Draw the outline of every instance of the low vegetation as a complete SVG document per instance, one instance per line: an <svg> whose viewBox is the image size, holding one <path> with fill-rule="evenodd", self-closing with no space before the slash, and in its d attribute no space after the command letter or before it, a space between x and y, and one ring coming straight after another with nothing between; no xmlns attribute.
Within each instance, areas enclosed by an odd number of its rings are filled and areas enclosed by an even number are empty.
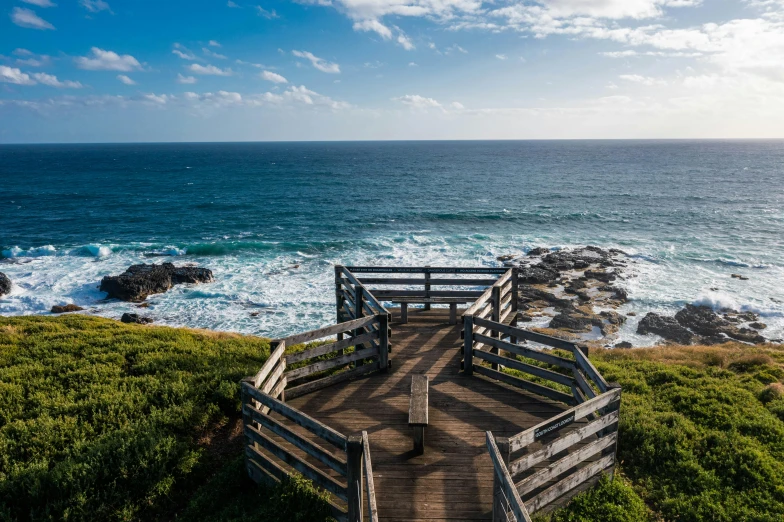
<svg viewBox="0 0 784 522"><path fill-rule="evenodd" d="M269 345L264 339L171 328L134 326L103 319L73 315L66 317L0 318L0 520L105 520L324 521L329 517L325 497L309 483L297 477L275 488L259 488L245 478L239 418L238 380L256 371L269 354ZM632 350L596 351L590 356L606 378L624 386L619 450L620 472L594 489L577 497L567 508L540 518L553 522L716 521L781 521L784 511L784 347L730 344L716 347L674 347Z"/></svg>

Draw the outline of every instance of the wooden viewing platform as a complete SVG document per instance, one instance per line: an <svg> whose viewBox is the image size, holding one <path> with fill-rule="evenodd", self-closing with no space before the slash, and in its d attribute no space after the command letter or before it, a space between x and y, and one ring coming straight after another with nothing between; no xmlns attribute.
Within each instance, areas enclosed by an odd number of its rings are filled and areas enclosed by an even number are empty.
<svg viewBox="0 0 784 522"><path fill-rule="evenodd" d="M515 328L516 284L509 271L484 291L459 290L478 301L465 311L463 323L453 324L454 310L428 307L411 309L401 322L401 308L384 308L358 279L344 283L342 272L338 278L338 325L276 341L266 366L242 386L249 472L257 482L279 479L294 469L332 493L335 517L344 520L426 521L501 520L530 521L529 513L564 505L571 496L595 483L602 471L610 472L614 466L619 390L606 383L577 348L568 343ZM415 374L429 377L428 416L423 455L413 450L409 413L412 378ZM576 358L567 360L526 346L526 339L573 350ZM332 343L288 354L289 347L329 336ZM531 382L498 370L507 367L535 375ZM543 378L562 385L545 388ZM398 294L415 301L413 290ZM515 352L505 354L489 342ZM345 368L342 372L330 373L332 368ZM556 374L557 366L570 369ZM383 299L396 297L391 290ZM408 285L422 280L405 279Z"/></svg>

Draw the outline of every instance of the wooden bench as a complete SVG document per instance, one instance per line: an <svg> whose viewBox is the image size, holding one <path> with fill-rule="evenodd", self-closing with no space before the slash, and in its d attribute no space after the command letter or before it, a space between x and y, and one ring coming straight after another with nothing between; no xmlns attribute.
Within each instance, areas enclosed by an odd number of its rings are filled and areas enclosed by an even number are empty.
<svg viewBox="0 0 784 522"><path fill-rule="evenodd" d="M415 455L422 455L424 452L424 430L428 425L428 393L429 381L427 375L413 375L412 377L409 413L409 424L413 429L413 447Z"/></svg>
<svg viewBox="0 0 784 522"><path fill-rule="evenodd" d="M418 297L409 297L405 298L389 299L394 304L400 304L401 308L401 323L404 324L408 322L408 304L450 304L450 315L449 324L456 324L457 320L457 305L474 302L476 300L472 298L454 297L434 297L430 298Z"/></svg>

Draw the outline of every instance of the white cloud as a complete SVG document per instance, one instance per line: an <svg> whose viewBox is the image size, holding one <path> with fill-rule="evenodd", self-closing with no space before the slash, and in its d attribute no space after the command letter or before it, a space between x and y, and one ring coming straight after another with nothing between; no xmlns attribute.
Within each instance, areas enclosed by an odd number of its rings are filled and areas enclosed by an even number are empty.
<svg viewBox="0 0 784 522"><path fill-rule="evenodd" d="M353 24L353 29L357 31L374 32L380 35L383 39L388 40L392 38L392 31L387 27L377 20L373 19L369 20L364 20L358 21Z"/></svg>
<svg viewBox="0 0 784 522"><path fill-rule="evenodd" d="M208 44L211 46L220 48L221 47L222 47L220 43L215 40L209 40Z"/></svg>
<svg viewBox="0 0 784 522"><path fill-rule="evenodd" d="M30 78L28 74L24 73L19 69L0 65L0 82L10 83L20 85L34 85L36 82Z"/></svg>
<svg viewBox="0 0 784 522"><path fill-rule="evenodd" d="M227 59L228 57L224 55L217 53L216 53L205 47L202 47L202 52L207 56L218 59Z"/></svg>
<svg viewBox="0 0 784 522"><path fill-rule="evenodd" d="M121 82L126 85L136 85L136 82L129 77L129 76L120 74L122 75L117 75L117 79Z"/></svg>
<svg viewBox="0 0 784 522"><path fill-rule="evenodd" d="M255 6L258 15L268 19L274 19L279 18L279 17L275 10L267 10L262 7L259 5Z"/></svg>
<svg viewBox="0 0 784 522"><path fill-rule="evenodd" d="M164 105L176 98L173 96L167 95L165 94L161 95L157 95L153 93L149 93L142 96L142 100L149 102L155 105Z"/></svg>
<svg viewBox="0 0 784 522"><path fill-rule="evenodd" d="M292 50L292 55L309 60L313 66L315 68L323 72L333 74L340 73L340 68L338 64L329 62L312 54L311 52Z"/></svg>
<svg viewBox="0 0 784 522"><path fill-rule="evenodd" d="M185 76L179 73L178 72L177 82L181 84L194 84L198 81L195 77L191 76Z"/></svg>
<svg viewBox="0 0 784 522"><path fill-rule="evenodd" d="M401 31L397 37L397 43L406 50L412 50L416 48L410 38Z"/></svg>
<svg viewBox="0 0 784 522"><path fill-rule="evenodd" d="M453 44L455 45L450 46L445 49L445 54L449 54L453 52L459 52L463 54L468 54L468 51L459 45L457 44Z"/></svg>
<svg viewBox="0 0 784 522"><path fill-rule="evenodd" d="M41 30L53 30L56 28L53 25L39 17L36 13L29 9L17 7L14 7L11 14L11 18L13 23L21 27L30 28Z"/></svg>
<svg viewBox="0 0 784 522"><path fill-rule="evenodd" d="M417 63L413 62L409 62L408 66L411 67L417 67L418 65Z"/></svg>
<svg viewBox="0 0 784 522"><path fill-rule="evenodd" d="M281 75L270 71L264 71L260 73L260 77L265 80L275 83L288 83L287 79Z"/></svg>
<svg viewBox="0 0 784 522"><path fill-rule="evenodd" d="M215 66L209 64L205 66L198 64L192 64L186 68L194 73L202 75L231 76L234 72L229 68L225 69L221 69Z"/></svg>
<svg viewBox="0 0 784 522"><path fill-rule="evenodd" d="M648 77L635 74L623 74L618 77L623 80L648 86L659 85L666 85L667 82L663 80L651 77Z"/></svg>
<svg viewBox="0 0 784 522"><path fill-rule="evenodd" d="M456 110L461 110L465 109L464 105L458 102L452 102L450 105L450 107Z"/></svg>
<svg viewBox="0 0 784 522"><path fill-rule="evenodd" d="M231 0L228 0L227 5L230 8L239 8L240 6Z"/></svg>
<svg viewBox="0 0 784 522"><path fill-rule="evenodd" d="M443 105L434 99L425 97L418 95L404 95L404 96L393 98L393 101L397 101L405 105L415 109L419 109L423 110L433 108L443 109Z"/></svg>
<svg viewBox="0 0 784 522"><path fill-rule="evenodd" d="M500 60L506 60L508 59L507 55L503 54L496 54L495 57Z"/></svg>
<svg viewBox="0 0 784 522"><path fill-rule="evenodd" d="M111 9L108 3L103 0L80 0L79 4L84 8L90 12L95 13L103 11L111 12Z"/></svg>
<svg viewBox="0 0 784 522"><path fill-rule="evenodd" d="M25 3L37 6L38 7L44 8L53 7L57 5L55 4L49 0L21 0Z"/></svg>
<svg viewBox="0 0 784 522"><path fill-rule="evenodd" d="M42 67L50 64L51 61L51 57L47 55L38 55L26 49L18 48L13 51L13 55L20 57L16 59L16 64L31 67Z"/></svg>
<svg viewBox="0 0 784 522"><path fill-rule="evenodd" d="M136 58L130 55L120 55L112 51L107 51L96 47L91 47L91 57L78 57L74 60L79 68L89 70L109 70L127 72L141 69L141 65Z"/></svg>
<svg viewBox="0 0 784 522"><path fill-rule="evenodd" d="M38 82L44 85L59 88L82 88L83 86L80 82L67 80L65 81L60 81L56 76L43 73L35 73L31 76Z"/></svg>

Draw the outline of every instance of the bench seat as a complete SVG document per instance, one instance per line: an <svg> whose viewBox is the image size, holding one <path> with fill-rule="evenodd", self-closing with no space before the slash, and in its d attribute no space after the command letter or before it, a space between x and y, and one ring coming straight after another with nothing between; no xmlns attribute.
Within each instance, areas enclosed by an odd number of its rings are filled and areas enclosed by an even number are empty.
<svg viewBox="0 0 784 522"><path fill-rule="evenodd" d="M449 324L456 324L457 318L457 304L462 304L474 302L475 298L455 297L433 297L429 298L419 297L409 297L391 298L385 298L385 300L401 305L401 323L408 323L408 304L423 304L427 305L434 304L450 304L450 315Z"/></svg>
<svg viewBox="0 0 784 522"><path fill-rule="evenodd" d="M428 426L429 419L428 412L429 378L425 375L412 375L410 403L409 410L409 424L413 429L413 447L415 455L422 455L424 452L424 428Z"/></svg>

